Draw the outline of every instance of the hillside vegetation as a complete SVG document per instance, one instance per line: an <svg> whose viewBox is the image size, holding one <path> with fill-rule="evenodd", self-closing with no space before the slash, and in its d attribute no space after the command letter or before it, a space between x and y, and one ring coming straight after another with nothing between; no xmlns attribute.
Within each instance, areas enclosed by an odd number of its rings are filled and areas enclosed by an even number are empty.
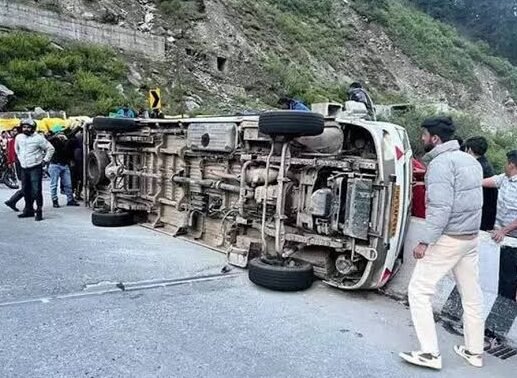
<svg viewBox="0 0 517 378"><path fill-rule="evenodd" d="M71 114L99 114L108 112L125 101L120 92L116 89L117 85L124 82L126 66L111 50L95 46L83 44L66 44L62 47L53 44L49 38L38 34L23 32L0 34L0 82L15 92L15 96L8 105L8 110L31 110L37 106L47 109L65 110Z"/></svg>
<svg viewBox="0 0 517 378"><path fill-rule="evenodd" d="M356 10L384 26L386 31L403 51L411 57L421 67L450 80L470 86L473 91L479 91L479 81L474 73L477 65L484 64L491 68L499 77L500 82L517 96L517 69L507 60L501 57L494 56L488 44L479 42L473 42L467 39L451 26L440 22L417 10L411 5L411 1L375 0L354 0L353 5ZM433 3L448 4L449 0L438 0ZM483 17L489 17L489 13L483 13Z"/></svg>
<svg viewBox="0 0 517 378"><path fill-rule="evenodd" d="M84 11L90 12L97 21L104 22L106 9L116 13L114 19L123 20L125 27L137 29L146 18L153 20L149 26L151 32L167 37L168 60L163 69L148 57L117 54L107 48L59 42L63 48L54 45L49 38L27 33L0 34L0 82L15 91L16 97L9 105L9 109L22 109L40 106L49 109L62 109L74 114L105 114L124 102L136 107L143 106L147 88L161 86L165 112L199 114L231 113L241 109L262 109L274 106L279 96L289 95L309 103L329 100L345 101L347 85L356 80L363 82L377 103L411 102L419 105L441 101L450 105L459 124L461 137L484 134L490 139L492 158L500 170L504 161L504 151L515 146L516 137L509 132L490 133L488 129L511 129L517 118L504 108L503 102L509 91L517 98L517 70L505 57L513 59L509 34L513 29L507 6L512 0L502 0L492 13L485 11L490 1L420 0L233 0L148 0L73 0L62 2L39 0L40 7L52 2L63 17L76 17ZM408 127L415 152L420 153L419 124L430 112L421 107L391 120ZM495 29L504 31L507 47L494 43ZM80 4L80 13L64 4ZM499 24L495 19L501 16L501 28L488 28Z"/></svg>
<svg viewBox="0 0 517 378"><path fill-rule="evenodd" d="M512 63L517 64L517 1L513 0L483 0L469 1L447 0L410 0L433 17L456 26L473 39L477 39L485 41L499 54L508 58Z"/></svg>
<svg viewBox="0 0 517 378"><path fill-rule="evenodd" d="M187 93L198 94L207 99L202 105L215 110L221 99L225 99L222 109L228 109L228 102L235 105L250 106L256 102L274 104L278 96L288 94L308 102L344 99L346 86L352 81L359 80L365 83L378 103L409 101L415 102L436 101L445 97L454 108L466 109L487 95L482 83L493 78L480 77L477 71L480 65L491 70L499 84L511 91L517 91L517 71L507 60L493 55L489 45L470 41L449 25L439 22L417 9L416 4L434 14L440 5L454 3L454 7L472 2L445 0L287 0L216 0L209 2L201 0L155 0L153 32L174 36L174 42L170 46L169 77L162 81L168 86L165 95ZM112 52L94 47L68 45L58 54L45 38L38 45L37 49L27 50L29 73L39 78L36 87L48 82L57 98L42 98L44 106L76 110L79 105L73 95L86 93L86 101L81 110L104 110L109 106L109 97L119 98L113 87L124 79L123 66ZM90 11L101 22L105 19L104 8L128 10L116 16L129 28L137 28L148 9L147 4L154 1L80 0L61 2L42 0L37 3L44 8L51 4L65 17L80 16L67 3L81 4L81 9ZM15 107L34 105L39 99L26 98L28 84L16 78L21 68L14 70L3 66L0 79L8 85L14 81L19 96ZM50 78L42 79L50 61L59 54L71 55L72 67L58 67L54 75L65 77L66 85ZM213 60L221 51L231 59L228 71L223 75L213 69ZM111 63L105 68L91 62L96 56ZM3 60L20 57L20 52L1 56ZM85 88L85 72L94 88ZM491 101L502 101L500 92ZM81 67L85 55L90 62ZM42 48L44 59L37 56ZM14 42L14 50L21 44ZM95 54L84 54L89 49ZM184 88L177 89L180 81Z"/></svg>

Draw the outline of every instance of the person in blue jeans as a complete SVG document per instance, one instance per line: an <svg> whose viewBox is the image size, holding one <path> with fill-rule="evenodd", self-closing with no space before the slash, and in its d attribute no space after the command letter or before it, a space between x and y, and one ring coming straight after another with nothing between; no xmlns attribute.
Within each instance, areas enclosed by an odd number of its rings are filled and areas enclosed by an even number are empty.
<svg viewBox="0 0 517 378"><path fill-rule="evenodd" d="M48 169L51 181L50 185L52 202L55 209L60 207L58 199L58 184L61 179L61 186L64 190L67 200L67 206L80 206L75 200L73 195L70 163L73 159L73 149L71 144L67 137L63 134L64 128L61 126L56 126L52 128L53 135L48 141L53 145L55 152L50 162Z"/></svg>
<svg viewBox="0 0 517 378"><path fill-rule="evenodd" d="M25 207L22 213L17 217L24 218L35 217L36 222L43 220L42 211L43 205L42 184L43 166L49 162L52 158L54 153L54 148L43 136L36 132L37 126L36 122L31 119L21 120L20 125L22 132L16 136L15 143L15 152L22 169L22 186L24 193L25 203ZM34 210L34 202L36 202L36 210Z"/></svg>

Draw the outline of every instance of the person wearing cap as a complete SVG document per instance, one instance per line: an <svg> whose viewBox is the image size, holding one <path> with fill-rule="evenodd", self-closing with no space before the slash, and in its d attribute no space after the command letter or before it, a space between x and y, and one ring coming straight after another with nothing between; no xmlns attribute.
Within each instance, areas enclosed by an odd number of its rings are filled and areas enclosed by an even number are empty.
<svg viewBox="0 0 517 378"><path fill-rule="evenodd" d="M58 208L60 207L58 199L58 184L61 180L62 187L67 198L67 206L80 206L75 200L73 195L71 175L70 164L74 157L73 154L73 147L63 132L65 127L57 125L51 128L53 135L49 140L55 149L55 152L51 159L48 171L50 176L50 186L52 203L54 208Z"/></svg>
<svg viewBox="0 0 517 378"><path fill-rule="evenodd" d="M37 125L34 120L29 119L27 120L22 120L20 124L23 133L18 134L15 141L15 150L22 169L22 186L24 190L25 206L24 211L17 217L22 218L34 217L37 222L43 219L42 214L43 202L42 187L43 165L49 163L54 153L54 147L46 140L44 136L36 132ZM36 202L36 210L34 210L34 202Z"/></svg>
<svg viewBox="0 0 517 378"><path fill-rule="evenodd" d="M426 230L420 236L420 242L412 252L417 261L409 286L408 293L412 319L420 345L420 350L411 352L400 353L400 357L411 364L434 369L441 369L442 363L437 337L431 301L439 281L452 270L461 298L464 312L463 320L464 324L465 346L454 346L454 351L474 367L483 367L484 334L483 298L479 282L479 265L478 238L482 215L483 195L482 185L483 177L482 167L473 156L461 151L459 143L452 139L456 128L450 117L436 117L424 121L422 125L423 131L422 140L425 146L424 162L428 165L426 176Z"/></svg>

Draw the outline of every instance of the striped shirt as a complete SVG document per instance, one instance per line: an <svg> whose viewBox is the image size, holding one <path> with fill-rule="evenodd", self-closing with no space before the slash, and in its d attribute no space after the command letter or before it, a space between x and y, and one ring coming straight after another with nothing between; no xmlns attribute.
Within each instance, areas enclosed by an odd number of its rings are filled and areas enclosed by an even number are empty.
<svg viewBox="0 0 517 378"><path fill-rule="evenodd" d="M509 225L517 219L517 175L510 178L503 174L495 177L495 181L499 191L497 206L497 211L495 228L500 229ZM517 237L517 230L516 230L507 235L511 237Z"/></svg>

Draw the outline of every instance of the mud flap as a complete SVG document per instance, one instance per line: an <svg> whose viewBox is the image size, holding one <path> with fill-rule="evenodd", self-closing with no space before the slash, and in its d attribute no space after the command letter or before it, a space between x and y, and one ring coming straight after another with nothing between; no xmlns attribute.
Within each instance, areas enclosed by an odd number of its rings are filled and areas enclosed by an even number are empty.
<svg viewBox="0 0 517 378"><path fill-rule="evenodd" d="M261 242L257 239L253 239L245 236L237 236L237 241L236 246L230 247L227 251L227 259L229 264L242 268L246 268L249 261L255 258L259 255Z"/></svg>

